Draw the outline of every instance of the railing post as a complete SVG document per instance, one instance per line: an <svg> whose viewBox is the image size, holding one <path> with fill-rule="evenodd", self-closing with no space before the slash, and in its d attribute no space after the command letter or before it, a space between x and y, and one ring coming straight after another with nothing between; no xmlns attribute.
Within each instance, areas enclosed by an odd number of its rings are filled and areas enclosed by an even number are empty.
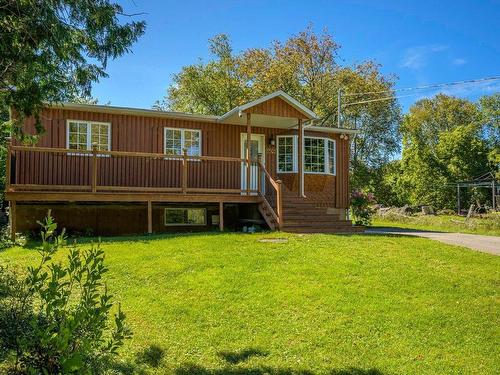
<svg viewBox="0 0 500 375"><path fill-rule="evenodd" d="M187 190L188 172L188 168L187 153L187 149L183 149L182 169L182 190L183 194L187 194Z"/></svg>
<svg viewBox="0 0 500 375"><path fill-rule="evenodd" d="M91 183L92 193L96 193L97 189L97 147L94 143L92 146L92 181Z"/></svg>
<svg viewBox="0 0 500 375"><path fill-rule="evenodd" d="M8 139L7 147L6 164L6 168L5 185L5 189L8 191L10 187L11 181L11 174L12 176L11 169L11 157L12 159L11 152L11 141L12 140Z"/></svg>
<svg viewBox="0 0 500 375"><path fill-rule="evenodd" d="M282 206L282 181L280 180L276 180L277 186L277 193L276 198L278 222L278 227L281 231L283 225Z"/></svg>
<svg viewBox="0 0 500 375"><path fill-rule="evenodd" d="M264 173L262 169L262 155L260 152L257 157L258 160L257 165L257 190L259 195L263 195L263 191L264 191L262 187L263 179L263 173Z"/></svg>

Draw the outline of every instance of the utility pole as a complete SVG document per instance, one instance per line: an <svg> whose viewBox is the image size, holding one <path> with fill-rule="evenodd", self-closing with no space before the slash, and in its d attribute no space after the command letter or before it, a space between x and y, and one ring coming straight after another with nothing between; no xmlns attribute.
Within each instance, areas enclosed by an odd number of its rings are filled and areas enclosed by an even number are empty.
<svg viewBox="0 0 500 375"><path fill-rule="evenodd" d="M341 90L339 87L338 92L338 108L337 125L339 129L341 126L340 115L341 117Z"/></svg>

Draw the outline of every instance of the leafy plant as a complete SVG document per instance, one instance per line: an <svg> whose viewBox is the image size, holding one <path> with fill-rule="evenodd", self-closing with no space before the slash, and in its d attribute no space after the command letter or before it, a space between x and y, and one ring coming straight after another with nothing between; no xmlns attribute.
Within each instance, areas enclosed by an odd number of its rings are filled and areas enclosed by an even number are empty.
<svg viewBox="0 0 500 375"><path fill-rule="evenodd" d="M49 214L42 225L42 246L38 251L41 257L39 265L28 267L24 278L10 270L0 269L0 281L6 280L7 287L0 288L0 338L3 351L13 359L11 364L15 371L28 374L91 373L100 373L103 369L103 364L112 356L117 354L117 350L131 334L125 323L125 316L119 305L111 325L109 320L112 307L112 296L108 293L103 277L108 270L104 264L104 254L99 245L88 250L82 251L75 247L70 248L65 264L53 262L52 257L65 242L64 230L56 236L57 225Z"/></svg>
<svg viewBox="0 0 500 375"><path fill-rule="evenodd" d="M364 225L366 226L371 224L372 217L375 211L371 206L376 203L374 197L372 193L367 193L357 190L352 192L351 197L351 213L353 218L356 225Z"/></svg>

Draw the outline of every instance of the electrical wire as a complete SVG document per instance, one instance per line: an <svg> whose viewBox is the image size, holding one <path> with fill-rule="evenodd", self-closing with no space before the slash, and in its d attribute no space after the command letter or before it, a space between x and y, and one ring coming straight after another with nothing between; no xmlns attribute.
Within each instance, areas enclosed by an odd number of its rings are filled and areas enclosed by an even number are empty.
<svg viewBox="0 0 500 375"><path fill-rule="evenodd" d="M494 76L492 77L488 77L470 80L458 81L446 83L436 84L427 85L423 86L410 87L397 89L378 91L373 91L353 93L343 93L342 96L344 97L349 96L353 96L373 94L390 93L402 91L421 90L435 88L451 86L478 83L500 80L500 76Z"/></svg>

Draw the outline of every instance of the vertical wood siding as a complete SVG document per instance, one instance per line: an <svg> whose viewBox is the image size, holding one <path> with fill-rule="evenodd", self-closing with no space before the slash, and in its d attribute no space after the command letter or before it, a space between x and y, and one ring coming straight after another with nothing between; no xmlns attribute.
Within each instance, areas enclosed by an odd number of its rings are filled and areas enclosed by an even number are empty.
<svg viewBox="0 0 500 375"><path fill-rule="evenodd" d="M246 132L245 126L166 118L56 109L45 109L42 114L42 120L46 133L40 138L36 146L59 148L66 148L66 120L98 121L111 123L111 151L163 153L164 127L200 129L202 133L202 155L207 156L241 157L240 144L241 134ZM149 159L138 157L99 157L98 162L98 185L117 186L130 185L142 187L179 187L181 183L180 168L181 160ZM17 153L13 167L17 183L28 184L90 185L91 167L91 158L87 156L65 156L61 154L42 154L34 152ZM306 132L306 135L325 136L336 140L336 157L337 161L336 176L305 174L305 191L308 198L331 207L346 208L349 203L348 170L349 156L348 141L342 140L336 135L316 132ZM239 189L241 181L241 166L239 162L204 161L198 162L189 162L188 177L190 187L199 188L218 188ZM284 195L297 193L297 174L276 174L276 146L269 145L269 138L282 134L296 134L295 130L252 127L252 134L265 134L265 160L266 168L275 179L281 179L284 184ZM304 116L278 97L250 109L255 113L271 113L288 117ZM27 133L34 132L34 121L30 118L26 122ZM269 185L265 190L271 192Z"/></svg>

